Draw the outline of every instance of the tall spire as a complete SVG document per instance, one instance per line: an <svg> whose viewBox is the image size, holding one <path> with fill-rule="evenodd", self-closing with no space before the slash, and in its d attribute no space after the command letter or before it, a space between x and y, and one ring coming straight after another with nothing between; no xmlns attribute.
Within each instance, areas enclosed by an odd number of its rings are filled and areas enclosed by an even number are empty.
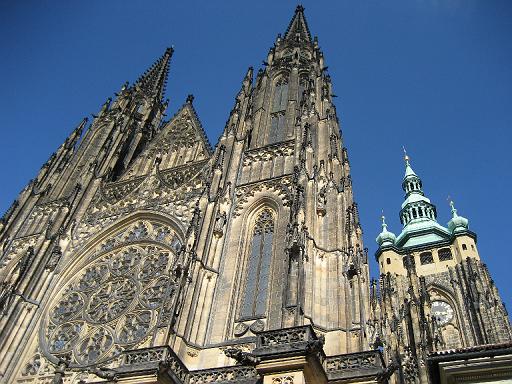
<svg viewBox="0 0 512 384"><path fill-rule="evenodd" d="M405 193L405 199L402 204L402 208L400 212L400 219L404 226L405 226L411 222L436 220L437 215L435 206L430 201L424 194L422 187L422 182L420 178L412 169L410 162L410 158L407 154L404 147L405 174L402 184L402 188Z"/></svg>
<svg viewBox="0 0 512 384"><path fill-rule="evenodd" d="M415 173L410 164L410 158L407 153L404 147L405 173L402 185L403 190L406 192L406 196L412 193L418 193L423 195L422 186L422 182L418 175Z"/></svg>
<svg viewBox="0 0 512 384"><path fill-rule="evenodd" d="M310 42L312 41L310 32L304 14L304 8L301 4L296 7L295 13L292 19L289 24L287 29L285 33L284 39L289 40L295 40L298 38Z"/></svg>
<svg viewBox="0 0 512 384"><path fill-rule="evenodd" d="M157 98L158 100L162 100L163 98L169 70L170 62L173 52L173 48L167 48L164 54L136 81L135 86L148 96Z"/></svg>
<svg viewBox="0 0 512 384"><path fill-rule="evenodd" d="M410 165L410 157L409 157L405 148L404 146L403 148L404 156L405 168L406 166L405 174L404 178L407 178L409 176L417 176L413 170Z"/></svg>

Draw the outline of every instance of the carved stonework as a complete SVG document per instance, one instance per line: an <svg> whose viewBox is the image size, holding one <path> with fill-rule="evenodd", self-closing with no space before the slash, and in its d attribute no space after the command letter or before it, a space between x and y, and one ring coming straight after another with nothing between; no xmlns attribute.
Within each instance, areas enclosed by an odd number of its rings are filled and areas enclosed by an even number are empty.
<svg viewBox="0 0 512 384"><path fill-rule="evenodd" d="M235 190L236 204L234 214L236 216L240 215L242 209L245 203L258 192L266 191L277 194L282 200L284 206L290 206L292 195L291 190L292 176L284 176L284 177L273 179L267 181L247 184L239 187Z"/></svg>
<svg viewBox="0 0 512 384"><path fill-rule="evenodd" d="M276 377L272 378L272 384L293 384L294 382L293 376L286 375L288 376L284 376Z"/></svg>
<svg viewBox="0 0 512 384"><path fill-rule="evenodd" d="M274 160L280 157L286 157L294 155L294 141L289 141L287 142L270 145L263 147L254 149L246 152L244 156L243 166L248 166L256 163Z"/></svg>
<svg viewBox="0 0 512 384"><path fill-rule="evenodd" d="M236 337L240 337L242 336L248 331L249 327L249 326L243 323L240 323L236 325L234 330L234 334Z"/></svg>
<svg viewBox="0 0 512 384"><path fill-rule="evenodd" d="M49 311L46 322L42 329L45 341L44 347L47 352L56 357L66 356L72 364L85 366L111 360L123 350L133 348L146 340L150 333L158 324L158 313L173 296L176 289L171 267L176 259L176 250L168 246L174 235L171 230L161 224L147 221L138 221L113 237L106 240L97 249L98 255L89 264L81 269L76 275L59 293Z"/></svg>

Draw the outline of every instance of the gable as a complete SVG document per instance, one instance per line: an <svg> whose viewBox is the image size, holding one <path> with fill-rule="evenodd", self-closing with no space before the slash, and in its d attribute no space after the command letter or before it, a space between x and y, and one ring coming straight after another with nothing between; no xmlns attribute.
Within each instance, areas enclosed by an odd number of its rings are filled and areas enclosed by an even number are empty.
<svg viewBox="0 0 512 384"><path fill-rule="evenodd" d="M125 173L122 179L127 179L149 173L158 161L160 170L168 169L194 162L201 161L210 158L212 150L205 133L194 109L191 103L186 103L168 122L164 124L160 131L137 158Z"/></svg>

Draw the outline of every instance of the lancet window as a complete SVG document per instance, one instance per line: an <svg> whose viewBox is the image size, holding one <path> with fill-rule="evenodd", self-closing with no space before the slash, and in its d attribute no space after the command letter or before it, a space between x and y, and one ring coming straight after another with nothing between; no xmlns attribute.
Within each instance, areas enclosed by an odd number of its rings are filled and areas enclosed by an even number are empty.
<svg viewBox="0 0 512 384"><path fill-rule="evenodd" d="M274 228L274 218L272 212L268 209L264 209L257 217L251 236L246 271L246 277L243 297L241 309L241 315L243 318L250 317L259 317L264 316L266 309L271 260L272 256Z"/></svg>
<svg viewBox="0 0 512 384"><path fill-rule="evenodd" d="M272 102L271 118L269 134L269 143L273 143L281 141L284 139L286 132L286 108L288 100L288 83L286 79L282 79L277 82L274 90L274 94Z"/></svg>

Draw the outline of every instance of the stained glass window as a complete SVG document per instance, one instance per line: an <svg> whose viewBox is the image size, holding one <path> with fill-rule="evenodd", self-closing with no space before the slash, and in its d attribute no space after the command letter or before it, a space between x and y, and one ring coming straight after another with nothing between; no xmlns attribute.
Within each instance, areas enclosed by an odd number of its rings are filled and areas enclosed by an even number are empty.
<svg viewBox="0 0 512 384"><path fill-rule="evenodd" d="M256 317L265 315L267 298L271 259L272 255L272 246L274 230L274 221L273 216L270 210L266 209L259 214L253 230L247 266L245 286L241 310L241 317Z"/></svg>

